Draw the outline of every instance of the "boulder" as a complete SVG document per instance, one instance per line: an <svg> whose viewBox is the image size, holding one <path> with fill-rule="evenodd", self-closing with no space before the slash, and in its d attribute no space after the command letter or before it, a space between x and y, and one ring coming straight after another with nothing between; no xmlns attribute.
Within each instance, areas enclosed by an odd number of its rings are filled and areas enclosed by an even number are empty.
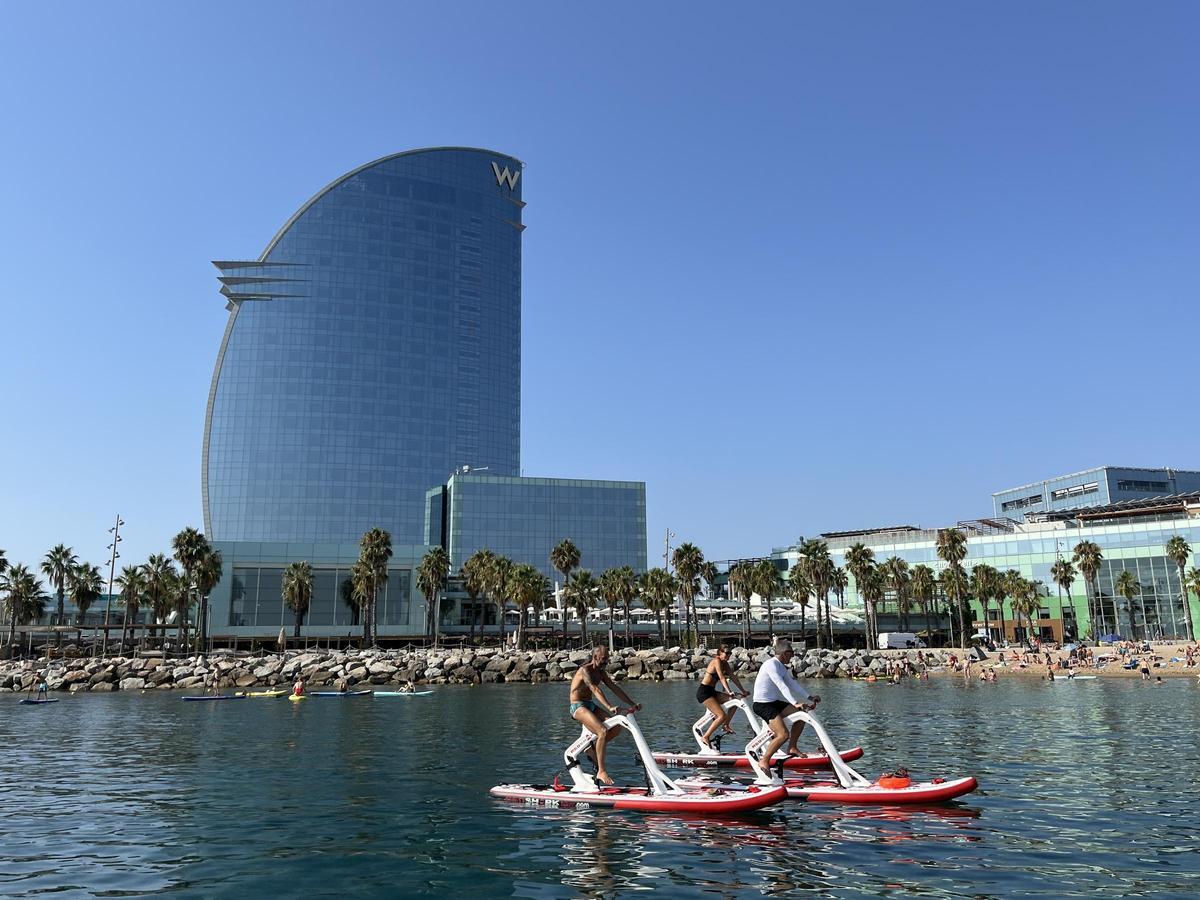
<svg viewBox="0 0 1200 900"><path fill-rule="evenodd" d="M175 688L186 688L202 684L204 678L197 676L190 676L175 680Z"/></svg>
<svg viewBox="0 0 1200 900"><path fill-rule="evenodd" d="M99 682L91 686L91 692L110 692L115 690L115 686L109 682Z"/></svg>
<svg viewBox="0 0 1200 900"><path fill-rule="evenodd" d="M79 681L70 684L69 690L72 694L89 691L91 687L89 684L84 681Z"/></svg>
<svg viewBox="0 0 1200 900"><path fill-rule="evenodd" d="M121 680L118 687L122 691L134 691L143 689L146 684L145 679L140 677L128 677Z"/></svg>

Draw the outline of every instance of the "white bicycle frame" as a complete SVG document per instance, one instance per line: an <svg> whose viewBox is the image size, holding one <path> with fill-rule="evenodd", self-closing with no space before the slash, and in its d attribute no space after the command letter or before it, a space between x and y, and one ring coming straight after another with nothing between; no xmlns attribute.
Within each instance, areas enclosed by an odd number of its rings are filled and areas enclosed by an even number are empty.
<svg viewBox="0 0 1200 900"><path fill-rule="evenodd" d="M804 722L812 729L829 758L832 767L840 785L845 788L858 787L868 787L873 783L853 769L842 759L841 754L824 728L809 712L798 710L785 717L784 725L789 729L797 722ZM770 771L770 761L764 763L761 759L767 746L773 740L773 732L764 724L763 729L744 748L751 767L757 776L756 783L765 785L770 784L782 784L783 780Z"/></svg>
<svg viewBox="0 0 1200 900"><path fill-rule="evenodd" d="M663 774L654 759L652 751L632 714L611 716L602 723L608 731L619 725L624 727L633 739L640 759L644 769L651 794L657 796L686 794L684 790L678 787L673 780ZM590 746L596 742L597 736L586 727L582 727L580 736L564 753L565 764L573 782L572 792L597 792L601 787L592 775L585 773L582 769L580 761Z"/></svg>
<svg viewBox="0 0 1200 900"><path fill-rule="evenodd" d="M760 734L766 726L762 721L753 711L749 702L742 698L731 698L722 705L723 710L740 709L745 715L754 734ZM704 714L692 725L692 733L701 754L708 755L714 752L705 747L703 736L715 720L714 714L706 708Z"/></svg>

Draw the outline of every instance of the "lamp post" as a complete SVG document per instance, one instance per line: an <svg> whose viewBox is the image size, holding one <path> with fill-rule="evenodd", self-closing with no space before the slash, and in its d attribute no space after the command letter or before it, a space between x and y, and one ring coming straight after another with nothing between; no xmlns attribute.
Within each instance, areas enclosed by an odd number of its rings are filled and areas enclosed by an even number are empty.
<svg viewBox="0 0 1200 900"><path fill-rule="evenodd" d="M110 559L110 574L108 582L108 590L104 621L104 632L102 640L102 657L107 657L107 649L112 599L112 594L116 560L120 557L117 546L122 539L119 533L120 527L125 524L118 514L113 527L107 530L113 535L113 541L106 547L112 551Z"/></svg>

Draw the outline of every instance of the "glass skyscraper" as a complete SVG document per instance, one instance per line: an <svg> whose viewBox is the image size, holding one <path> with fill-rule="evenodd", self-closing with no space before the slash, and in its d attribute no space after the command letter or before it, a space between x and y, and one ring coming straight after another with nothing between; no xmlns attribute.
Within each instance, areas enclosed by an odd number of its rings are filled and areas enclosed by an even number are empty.
<svg viewBox="0 0 1200 900"><path fill-rule="evenodd" d="M206 534L216 541L355 543L368 528L384 527L399 546L423 543L425 493L461 466L485 467L493 475L516 476L520 472L521 161L479 148L438 148L394 154L356 169L321 190L285 223L256 261L216 261L229 314L209 393L202 459L202 488Z"/></svg>

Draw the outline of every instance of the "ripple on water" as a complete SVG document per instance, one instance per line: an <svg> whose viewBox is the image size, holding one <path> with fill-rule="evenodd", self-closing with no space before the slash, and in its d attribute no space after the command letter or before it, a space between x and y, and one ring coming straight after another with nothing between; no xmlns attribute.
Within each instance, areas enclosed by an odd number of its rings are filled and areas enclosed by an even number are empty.
<svg viewBox="0 0 1200 900"><path fill-rule="evenodd" d="M869 775L902 764L923 775L974 773L983 787L960 806L929 810L848 808L792 804L744 818L716 821L598 810L538 811L490 800L485 791L498 780L545 779L561 766L561 751L578 730L565 716L563 686L446 687L426 701L350 700L185 705L173 694L78 696L32 711L0 699L0 804L0 894L251 896L257 894L356 897L464 893L549 898L659 891L669 896L762 896L807 891L819 896L851 897L903 891L928 896L1193 895L1200 891L1200 845L1193 822L1199 798L1196 688L1184 680L1155 688L1128 681L1052 686L1027 680L981 685L945 680L896 686L835 682L821 684L825 722L840 741L867 748L860 769ZM643 726L655 746L679 746L698 710L688 684L637 685L630 688L646 705ZM614 772L639 780L627 747L617 743Z"/></svg>

